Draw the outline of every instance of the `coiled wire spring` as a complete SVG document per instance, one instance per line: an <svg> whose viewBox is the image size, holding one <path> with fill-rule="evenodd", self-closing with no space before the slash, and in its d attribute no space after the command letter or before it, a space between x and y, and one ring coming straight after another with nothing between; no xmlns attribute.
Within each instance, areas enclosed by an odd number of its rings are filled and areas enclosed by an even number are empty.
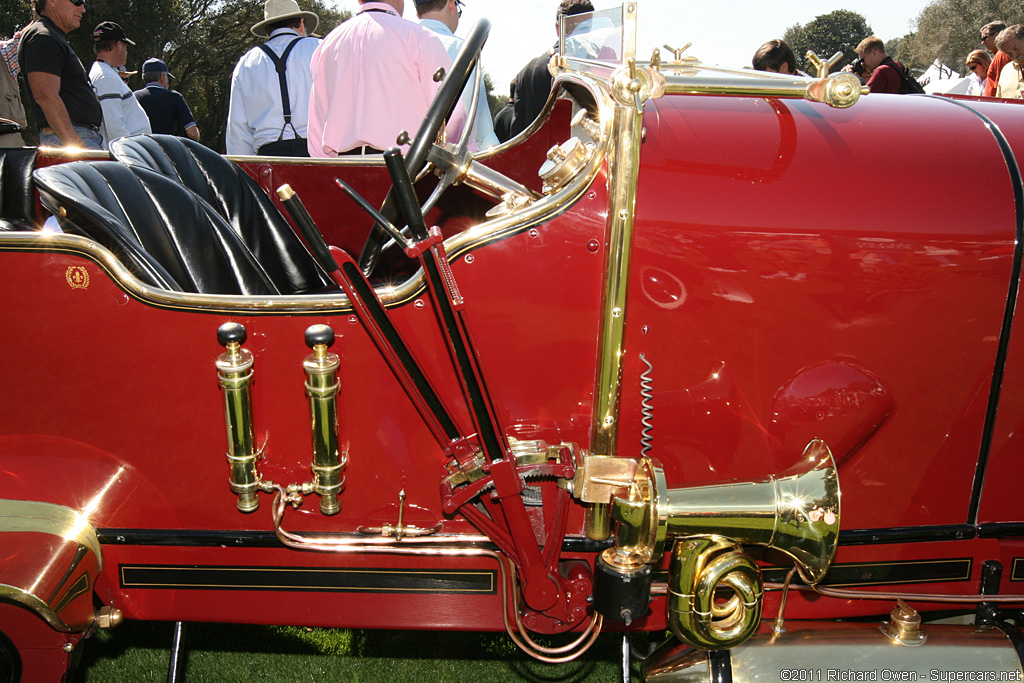
<svg viewBox="0 0 1024 683"><path fill-rule="evenodd" d="M643 428L641 434L641 456L646 456L652 447L653 439L652 435L653 425L653 366L646 358L644 354L640 353L639 358L647 367L640 377L641 413L641 423Z"/></svg>

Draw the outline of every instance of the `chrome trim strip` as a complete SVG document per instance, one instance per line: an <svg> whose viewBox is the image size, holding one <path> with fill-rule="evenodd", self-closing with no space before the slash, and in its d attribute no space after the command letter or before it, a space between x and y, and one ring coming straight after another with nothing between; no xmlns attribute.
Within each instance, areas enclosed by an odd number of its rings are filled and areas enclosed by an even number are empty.
<svg viewBox="0 0 1024 683"><path fill-rule="evenodd" d="M1015 214L1014 237L1015 241L1007 295L996 354L986 413L968 511L967 524L977 526L979 511L1001 392L1004 378L1024 259L1024 183L1019 165L1011 145L998 125L979 110L963 101L931 95L929 99L936 99L963 108L977 116L992 135L1004 158L1014 198Z"/></svg>

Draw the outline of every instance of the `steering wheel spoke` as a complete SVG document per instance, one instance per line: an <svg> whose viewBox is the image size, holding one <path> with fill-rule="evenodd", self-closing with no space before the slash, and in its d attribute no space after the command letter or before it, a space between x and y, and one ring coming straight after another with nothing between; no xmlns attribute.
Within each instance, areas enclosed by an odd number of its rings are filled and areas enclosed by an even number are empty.
<svg viewBox="0 0 1024 683"><path fill-rule="evenodd" d="M479 62L480 54L489 34L490 22L482 18L474 25L429 108L409 148L405 161L411 177L418 178L428 162L428 156L440 131L454 111L474 69ZM383 247L389 236L379 225L374 225L359 257L359 267L368 276L373 272ZM388 193L380 213L393 222L399 213L393 190ZM461 149L466 145L464 154L468 156L468 132L472 126L472 121L467 119L466 128L457 149ZM438 197L455 179L454 175L445 185L443 176L436 192Z"/></svg>

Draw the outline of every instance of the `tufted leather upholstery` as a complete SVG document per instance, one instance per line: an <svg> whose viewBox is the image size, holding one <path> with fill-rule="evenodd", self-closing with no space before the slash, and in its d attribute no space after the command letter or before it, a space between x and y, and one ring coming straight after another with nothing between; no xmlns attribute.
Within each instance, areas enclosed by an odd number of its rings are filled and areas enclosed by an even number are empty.
<svg viewBox="0 0 1024 683"><path fill-rule="evenodd" d="M32 182L32 173L35 167L36 148L0 148L0 217L0 230L35 230L35 198Z"/></svg>
<svg viewBox="0 0 1024 683"><path fill-rule="evenodd" d="M253 179L234 163L202 145L191 140L168 135L143 135L114 140L110 146L111 155L123 163L143 166L178 181L205 201L227 221L263 267L274 284L283 293L297 293L337 288L332 280L318 265L273 203Z"/></svg>
<svg viewBox="0 0 1024 683"><path fill-rule="evenodd" d="M280 293L248 249L225 221L193 193L176 182L148 169L109 161L91 162L78 161L35 170L34 177L44 206L58 216L64 231L88 235L113 251L131 271L146 283L159 287L198 293L267 295Z"/></svg>

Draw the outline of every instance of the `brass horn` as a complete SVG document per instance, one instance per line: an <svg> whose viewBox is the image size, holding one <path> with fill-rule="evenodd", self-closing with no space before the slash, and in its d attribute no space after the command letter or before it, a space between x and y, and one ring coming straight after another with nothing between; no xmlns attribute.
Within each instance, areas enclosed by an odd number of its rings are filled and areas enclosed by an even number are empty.
<svg viewBox="0 0 1024 683"><path fill-rule="evenodd" d="M808 444L799 463L788 472L757 482L733 482L668 490L661 467L649 457L641 460L626 498L613 498L611 508L615 529L615 544L599 556L596 603L601 613L617 619L624 610L629 620L643 615L636 610L648 596L622 596L636 588L626 588L641 567L661 559L667 539L676 539L669 571L669 624L682 641L704 649L721 649L736 646L751 635L759 622L763 589L759 567L741 551L740 543L765 545L791 556L803 581L813 585L823 578L835 554L839 528L840 494L835 464L828 446L817 438ZM617 610L619 602L628 606Z"/></svg>

